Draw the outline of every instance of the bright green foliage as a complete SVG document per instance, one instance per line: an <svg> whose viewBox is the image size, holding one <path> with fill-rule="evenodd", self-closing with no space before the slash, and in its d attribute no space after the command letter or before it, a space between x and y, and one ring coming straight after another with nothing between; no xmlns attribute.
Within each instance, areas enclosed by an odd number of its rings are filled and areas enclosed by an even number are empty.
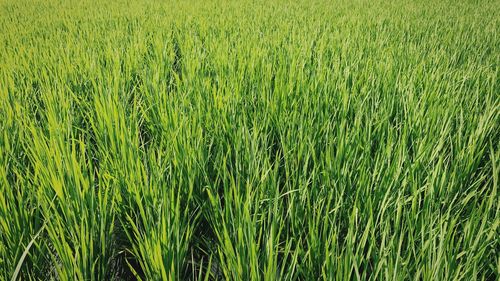
<svg viewBox="0 0 500 281"><path fill-rule="evenodd" d="M500 197L498 189L500 158L500 1L264 0L165 0L0 0L0 280L491 280L500 279Z"/></svg>

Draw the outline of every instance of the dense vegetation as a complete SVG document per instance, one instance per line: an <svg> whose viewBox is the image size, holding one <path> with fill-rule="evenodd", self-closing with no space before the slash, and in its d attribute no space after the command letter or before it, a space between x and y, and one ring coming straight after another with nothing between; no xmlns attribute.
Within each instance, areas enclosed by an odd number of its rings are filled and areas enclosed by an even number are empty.
<svg viewBox="0 0 500 281"><path fill-rule="evenodd" d="M499 190L500 95L499 74L500 46L500 1L491 1L245 0L226 1L90 0L0 0L0 280L135 280L399 280L498 280L500 271L500 202Z"/></svg>

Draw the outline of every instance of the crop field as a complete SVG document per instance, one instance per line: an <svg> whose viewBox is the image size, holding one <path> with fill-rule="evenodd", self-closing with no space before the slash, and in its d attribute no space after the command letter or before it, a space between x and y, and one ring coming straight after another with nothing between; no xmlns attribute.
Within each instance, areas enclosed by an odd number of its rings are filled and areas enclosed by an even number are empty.
<svg viewBox="0 0 500 281"><path fill-rule="evenodd" d="M238 281L307 280L500 280L500 150L500 1L394 0L77 0L0 0L0 280L234 280Z"/></svg>

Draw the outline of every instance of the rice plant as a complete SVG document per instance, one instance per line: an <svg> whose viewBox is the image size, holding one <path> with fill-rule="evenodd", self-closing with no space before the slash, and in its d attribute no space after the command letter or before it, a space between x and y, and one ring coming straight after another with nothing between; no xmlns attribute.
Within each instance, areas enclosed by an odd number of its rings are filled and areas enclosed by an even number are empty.
<svg viewBox="0 0 500 281"><path fill-rule="evenodd" d="M166 0L0 0L0 280L496 280L500 279L500 199L499 191L500 139L500 2L495 0L463 1L265 0Z"/></svg>

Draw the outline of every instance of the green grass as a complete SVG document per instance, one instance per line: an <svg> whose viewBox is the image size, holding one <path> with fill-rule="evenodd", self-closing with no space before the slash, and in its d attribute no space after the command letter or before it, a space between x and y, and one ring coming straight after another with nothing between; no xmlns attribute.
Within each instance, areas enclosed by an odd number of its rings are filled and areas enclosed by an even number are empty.
<svg viewBox="0 0 500 281"><path fill-rule="evenodd" d="M500 275L500 197L498 189L500 158L500 1L483 1L245 0L169 1L147 0L0 0L0 280L461 280L498 280Z"/></svg>

